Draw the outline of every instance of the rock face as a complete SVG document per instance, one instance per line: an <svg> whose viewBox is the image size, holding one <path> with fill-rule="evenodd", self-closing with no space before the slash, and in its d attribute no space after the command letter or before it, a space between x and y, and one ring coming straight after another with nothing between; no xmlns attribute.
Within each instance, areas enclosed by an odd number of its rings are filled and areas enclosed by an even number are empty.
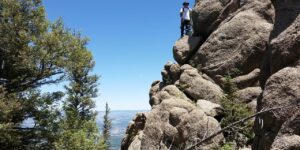
<svg viewBox="0 0 300 150"><path fill-rule="evenodd" d="M288 1L273 1L274 6L277 14L275 19L276 21L270 39L271 40L270 49L272 52L272 70L277 71L289 64L295 63L300 57L300 30L299 32L300 24L300 15L299 17L300 9L300 1L294 0L290 0Z"/></svg>
<svg viewBox="0 0 300 150"><path fill-rule="evenodd" d="M258 110L262 110L268 108L283 106L294 106L288 108L275 111L263 115L257 118L255 127L256 137L253 145L253 149L265 150L270 149L299 149L299 132L294 128L300 128L300 124L297 120L300 100L300 81L299 83L300 75L299 65L300 35L299 29L300 21L300 1L295 0L285 1L276 1L272 1L274 6L276 15L274 26L274 28L270 36L270 45L266 54L264 72L268 74L263 76L266 81L264 85L264 91L262 97L258 102Z"/></svg>
<svg viewBox="0 0 300 150"><path fill-rule="evenodd" d="M260 67L263 59L264 53L266 49L266 44L273 26L271 22L264 17L262 13L264 10L268 10L269 3L265 3L258 1L254 1L244 5L236 15L223 21L219 28L211 34L204 44L201 46L191 61L191 65L197 64L202 66L202 71L214 78L215 75L225 75L231 71L235 68L239 69L242 73L247 74L255 69ZM249 9L245 9L249 7L253 7ZM268 18L272 18L271 14Z"/></svg>
<svg viewBox="0 0 300 150"><path fill-rule="evenodd" d="M300 104L300 68L288 67L281 70L270 77L266 83L262 98L258 104L258 108L259 110L277 107L286 106L290 108L286 109L281 109L268 113L263 114L261 117L257 118L256 131L256 141L254 145L254 149L270 149L275 138L279 138L283 136L277 137L280 129L284 130L285 126L282 126L288 119L292 117L299 108L290 106L296 106ZM300 124L296 125L296 127L300 128Z"/></svg>
<svg viewBox="0 0 300 150"><path fill-rule="evenodd" d="M218 17L223 9L229 1L230 0L196 0L196 2L194 10L192 13L192 19L194 22L194 27L193 25L195 35L204 37L209 35L210 33L208 32L210 28Z"/></svg>
<svg viewBox="0 0 300 150"><path fill-rule="evenodd" d="M137 116L127 129L125 137L122 142L122 149L129 149L133 150L138 149L149 149L168 150L169 148L174 149L185 149L196 142L198 140L212 133L216 130L220 129L220 125L216 119L207 115L203 110L196 107L191 100L186 97L182 92L173 85L169 85L164 88L160 91L152 95L152 97L157 97L158 103L151 108L153 108L150 112L143 114L138 114ZM223 140L223 136L219 135L214 138L214 142L210 142L199 146L199 148L207 150L220 146ZM216 108L212 102L212 109ZM144 122L140 120L145 120ZM144 119L140 119L144 117Z"/></svg>
<svg viewBox="0 0 300 150"><path fill-rule="evenodd" d="M173 52L174 58L179 64L185 64L193 55L197 50L201 43L201 37L185 36L184 37L177 41L174 46L173 48Z"/></svg>
<svg viewBox="0 0 300 150"><path fill-rule="evenodd" d="M199 74L197 69L187 69L185 70L184 70L180 77L179 82L179 88L187 95L194 100L204 99L207 100L211 101L215 103L219 103L220 99L222 96L223 95L222 90L219 86L212 82L205 79Z"/></svg>
<svg viewBox="0 0 300 150"><path fill-rule="evenodd" d="M165 150L177 150L186 149L197 142L221 129L220 123L225 111L220 101L225 94L225 85L228 74L232 76L232 82L236 84L238 89L234 94L238 101L244 102L255 111L263 111L271 108L284 107L256 116L254 129L255 137L251 148L255 150L293 150L300 149L300 40L300 0L196 0L195 7L192 12L194 35L190 37L186 36L178 40L173 47L173 52L176 63L168 62L162 71L162 81L156 81L151 85L149 102L152 108L150 112L138 114L129 125L122 142L121 150ZM221 149L226 135L219 134L196 148L201 150ZM239 74L233 74L234 70L239 70Z"/></svg>
<svg viewBox="0 0 300 150"><path fill-rule="evenodd" d="M278 150L287 150L296 149L300 149L300 129L299 127L300 111L298 111L293 115L294 116L290 119L285 123L284 123L274 141L272 145L271 149Z"/></svg>
<svg viewBox="0 0 300 150"><path fill-rule="evenodd" d="M262 93L262 91L261 87L249 87L247 88L246 88L242 90L240 90L235 93L237 97L238 100L248 104L248 105L253 111L254 112L256 111L257 105L257 100Z"/></svg>

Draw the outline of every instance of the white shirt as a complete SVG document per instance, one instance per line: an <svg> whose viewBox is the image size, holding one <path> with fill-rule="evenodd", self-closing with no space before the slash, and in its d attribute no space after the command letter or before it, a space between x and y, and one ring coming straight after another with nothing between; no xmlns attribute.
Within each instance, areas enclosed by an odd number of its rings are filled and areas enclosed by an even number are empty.
<svg viewBox="0 0 300 150"><path fill-rule="evenodd" d="M186 7L180 9L180 13L182 13L181 19L182 18L184 20L190 20L190 11L193 9L189 8L184 8Z"/></svg>

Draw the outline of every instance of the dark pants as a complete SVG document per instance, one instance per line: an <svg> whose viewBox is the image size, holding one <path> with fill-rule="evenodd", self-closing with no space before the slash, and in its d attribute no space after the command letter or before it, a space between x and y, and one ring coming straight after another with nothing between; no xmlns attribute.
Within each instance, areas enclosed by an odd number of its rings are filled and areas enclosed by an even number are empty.
<svg viewBox="0 0 300 150"><path fill-rule="evenodd" d="M185 36L184 35L184 34L187 35L189 34L190 28L190 20L185 20L181 22L181 37Z"/></svg>

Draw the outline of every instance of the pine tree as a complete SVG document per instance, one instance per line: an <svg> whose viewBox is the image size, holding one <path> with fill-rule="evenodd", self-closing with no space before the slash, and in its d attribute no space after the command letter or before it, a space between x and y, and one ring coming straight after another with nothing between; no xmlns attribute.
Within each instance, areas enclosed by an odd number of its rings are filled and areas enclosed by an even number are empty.
<svg viewBox="0 0 300 150"><path fill-rule="evenodd" d="M0 149L54 149L54 144L58 143L69 133L75 135L66 137L72 137L73 141L88 140L88 142L95 143L95 139L101 139L95 123L95 112L91 111L94 106L94 102L90 99L95 96L97 77L88 75L94 64L91 53L86 48L86 44L87 40L65 28L61 19L53 23L49 22L46 18L45 10L42 4L41 0L0 0L0 34L1 38L0 43ZM67 93L69 96L66 105L66 113L60 113L59 106L64 95L62 92L48 93L42 93L38 90L41 86L56 83L60 83L67 80L71 82ZM25 128L21 126L22 122L29 118L33 119L35 126L30 128ZM77 130L63 130L70 129L71 124L75 126ZM90 145L96 145L100 147L104 143L98 142ZM65 123L66 115L69 122ZM88 137L83 135L91 133ZM66 124L63 129L62 124ZM68 107L74 104L74 107Z"/></svg>
<svg viewBox="0 0 300 150"><path fill-rule="evenodd" d="M110 107L109 109L108 103L106 103L105 108L105 114L103 118L103 134L102 132L104 139L104 140L108 148L109 149L111 145L110 140L111 135L110 131L112 127L112 121L109 116L110 112Z"/></svg>
<svg viewBox="0 0 300 150"><path fill-rule="evenodd" d="M244 102L240 101L237 97L235 93L238 89L235 83L232 82L232 80L231 76L227 76L225 79L224 88L225 96L223 96L221 100L221 104L224 109L224 118L222 118L221 123L221 127L223 128L229 125L234 122L238 121L249 116L253 113L250 107ZM226 142L224 145L223 149L226 149L226 147L232 148L235 145L239 148L250 143L253 139L254 137L254 133L252 128L254 123L253 120L249 120L244 123L241 128L232 128L224 132Z"/></svg>
<svg viewBox="0 0 300 150"><path fill-rule="evenodd" d="M54 133L55 123L58 119L58 113L55 108L56 102L60 100L63 94L55 93L51 93L43 94L37 89L43 85L54 83L58 83L63 80L66 74L65 69L69 67L64 62L68 60L73 47L74 39L69 31L65 29L61 21L50 23L45 17L45 11L40 0L0 0L0 34L1 38L0 43L0 97L0 122L1 126L0 139L0 149L25 149L30 145L36 145L36 148L43 149L40 147L51 147L51 140L54 136L48 133ZM36 125L32 128L24 128L20 126L23 121L28 118L33 118ZM38 140L43 142L37 144Z"/></svg>
<svg viewBox="0 0 300 150"><path fill-rule="evenodd" d="M97 127L95 118L97 114L93 109L95 108L95 104L92 98L95 98L97 94L97 83L98 77L90 74L94 66L94 62L91 54L86 48L87 39L82 39L80 35L76 35L77 39L77 44L74 48L74 52L70 57L71 61L70 68L68 68L69 75L68 77L70 82L69 86L66 86L68 96L64 104L63 108L65 112L65 117L61 125L62 130L61 132L61 136L56 143L56 149L66 150L81 149L88 149L92 150L97 149L105 149L106 147L101 136Z"/></svg>

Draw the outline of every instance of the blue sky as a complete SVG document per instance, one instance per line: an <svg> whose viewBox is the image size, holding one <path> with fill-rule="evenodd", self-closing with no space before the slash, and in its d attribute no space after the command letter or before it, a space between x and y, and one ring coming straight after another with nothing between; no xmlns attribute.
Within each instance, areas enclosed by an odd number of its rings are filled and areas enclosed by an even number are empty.
<svg viewBox="0 0 300 150"><path fill-rule="evenodd" d="M112 110L146 110L151 108L148 103L149 99L149 91L151 83L155 80L161 80L160 72L168 61L173 61L172 48L173 44L179 37L179 10L182 6L182 0L128 0L130 1L121 0L44 0L44 4L46 9L48 19L54 21L60 17L62 17L66 26L77 31L90 38L88 47L93 53L96 64L93 72L101 77L99 81L99 97L95 99L97 106L97 110L103 110L107 100ZM55 85L47 87L49 91L57 89L59 85ZM190 1L192 7L194 1Z"/></svg>

